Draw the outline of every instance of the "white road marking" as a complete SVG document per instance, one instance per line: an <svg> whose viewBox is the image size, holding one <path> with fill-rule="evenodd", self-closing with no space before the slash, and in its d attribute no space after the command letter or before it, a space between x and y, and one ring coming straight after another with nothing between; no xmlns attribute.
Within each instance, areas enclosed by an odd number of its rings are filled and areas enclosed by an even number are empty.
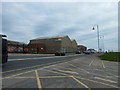
<svg viewBox="0 0 120 90"><path fill-rule="evenodd" d="M94 61L93 59L89 65L90 67Z"/></svg>
<svg viewBox="0 0 120 90"><path fill-rule="evenodd" d="M8 61L14 61L18 60L16 61L20 60L24 60L35 59L40 59L53 58L57 58L62 57L60 58L65 57L74 56L78 56L76 55L68 55L66 56L55 56L45 57L33 58L27 58L15 59L8 59Z"/></svg>
<svg viewBox="0 0 120 90"><path fill-rule="evenodd" d="M96 79L97 79L110 82L112 83L116 83L118 82L107 79L102 78L98 77L93 77Z"/></svg>
<svg viewBox="0 0 120 90"><path fill-rule="evenodd" d="M77 74L79 73L71 71L70 71L58 70L56 70L62 72L71 73L74 74L72 73Z"/></svg>
<svg viewBox="0 0 120 90"><path fill-rule="evenodd" d="M104 69L105 67L105 66L102 60L102 65Z"/></svg>

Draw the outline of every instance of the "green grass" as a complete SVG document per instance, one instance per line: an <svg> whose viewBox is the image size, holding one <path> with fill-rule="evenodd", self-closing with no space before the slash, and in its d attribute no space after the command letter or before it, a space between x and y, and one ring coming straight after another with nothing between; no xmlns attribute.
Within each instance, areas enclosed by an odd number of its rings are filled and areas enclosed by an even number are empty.
<svg viewBox="0 0 120 90"><path fill-rule="evenodd" d="M107 52L109 53L105 53L99 57L103 60L106 60L111 61L120 62L120 52Z"/></svg>

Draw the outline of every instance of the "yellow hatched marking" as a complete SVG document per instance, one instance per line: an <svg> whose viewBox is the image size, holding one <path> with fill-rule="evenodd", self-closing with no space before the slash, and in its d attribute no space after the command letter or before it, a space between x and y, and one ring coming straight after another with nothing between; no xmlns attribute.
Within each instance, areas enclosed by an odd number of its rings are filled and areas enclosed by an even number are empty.
<svg viewBox="0 0 120 90"><path fill-rule="evenodd" d="M87 73L88 73L99 76L104 77L111 78L116 77L120 77L118 76L114 76L116 75L112 76L106 76L93 73L90 72L86 70L79 68L76 66L72 64L70 64L71 66L76 67L76 68L81 70ZM109 74L113 75L114 74L108 73ZM106 72L105 71L105 73L106 73Z"/></svg>
<svg viewBox="0 0 120 90"><path fill-rule="evenodd" d="M17 76L24 74L31 72L35 71L34 70L30 70L32 71L29 71L17 74L7 77L1 78L4 79L11 78ZM0 78L0 80L1 80L1 79Z"/></svg>
<svg viewBox="0 0 120 90"><path fill-rule="evenodd" d="M21 70L33 68L45 65L49 65L52 66L49 64L59 64L57 62L63 63L62 62L64 61L56 61L56 62L44 64L32 66L31 67L27 67L18 69L11 70L3 72L0 72L0 73L4 73L2 74L7 73L16 71L20 71Z"/></svg>
<svg viewBox="0 0 120 90"><path fill-rule="evenodd" d="M80 84L84 86L86 88L88 88L88 90L91 90L89 87L77 79L73 76L70 77L72 78Z"/></svg>
<svg viewBox="0 0 120 90"><path fill-rule="evenodd" d="M110 75L114 75L112 76L107 76L96 74L89 72L85 70L84 71L87 73L91 73L91 74L100 76L105 77L111 78L115 77L117 78L120 77L113 74L105 72L106 73ZM72 70L74 69L62 67L58 66L55 67L60 67L60 69L65 69ZM83 69L78 68L77 66L73 65L75 67L83 71ZM100 71L104 72L104 71L97 69L95 70ZM72 65L72 64L71 63L71 65ZM90 70L91 70L91 69L90 68Z"/></svg>
<svg viewBox="0 0 120 90"><path fill-rule="evenodd" d="M1 78L4 79L11 78L17 76L31 72L36 71L34 70L30 70L32 71L29 71L21 73L7 77ZM66 75L68 74L65 74L53 71L47 70L47 71L59 74ZM44 67L39 69L35 69L37 70L40 70L50 67L49 65L48 67ZM55 65L50 65L53 66ZM0 80L1 80L1 79L0 78Z"/></svg>
<svg viewBox="0 0 120 90"><path fill-rule="evenodd" d="M83 69L79 68L76 66L72 64L69 64L72 66L83 71L87 73L91 73Z"/></svg>
<svg viewBox="0 0 120 90"><path fill-rule="evenodd" d="M120 87L112 85L106 83L100 82L94 80L83 78L76 76L74 77L78 78L89 81L101 84L115 88L120 88Z"/></svg>
<svg viewBox="0 0 120 90"><path fill-rule="evenodd" d="M17 76L31 72L35 71L34 70L30 70L30 71L25 72L14 75L7 77L1 78L4 79L9 78ZM51 67L52 66L56 66L54 65L49 65L51 66L42 67L44 68L37 69L35 70L40 70ZM60 74L60 73L59 72L59 74ZM0 80L1 80L1 79L0 78Z"/></svg>
<svg viewBox="0 0 120 90"><path fill-rule="evenodd" d="M52 72L57 74L68 75L68 74L58 72L50 70L48 70L46 71Z"/></svg>
<svg viewBox="0 0 120 90"><path fill-rule="evenodd" d="M42 87L39 77L37 70L35 70L37 82L39 90L43 89L42 88Z"/></svg>

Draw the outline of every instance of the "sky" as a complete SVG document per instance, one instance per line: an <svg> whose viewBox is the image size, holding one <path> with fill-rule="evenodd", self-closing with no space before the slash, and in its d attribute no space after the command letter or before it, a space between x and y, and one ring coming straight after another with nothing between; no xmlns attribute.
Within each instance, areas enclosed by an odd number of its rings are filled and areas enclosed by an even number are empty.
<svg viewBox="0 0 120 90"><path fill-rule="evenodd" d="M26 43L29 43L29 40L41 37L61 36L68 35L71 39L75 39L79 45L84 45L88 47L89 48L97 49L98 42L97 39L97 25L99 26L100 42L100 48L107 50L111 50L116 51L118 50L118 3L116 2L65 2L17 2L3 2L2 5L2 12L0 12L0 16L2 16L2 31L0 31L0 33L6 34L8 40L18 41ZM92 30L92 27L95 27L95 30Z"/></svg>

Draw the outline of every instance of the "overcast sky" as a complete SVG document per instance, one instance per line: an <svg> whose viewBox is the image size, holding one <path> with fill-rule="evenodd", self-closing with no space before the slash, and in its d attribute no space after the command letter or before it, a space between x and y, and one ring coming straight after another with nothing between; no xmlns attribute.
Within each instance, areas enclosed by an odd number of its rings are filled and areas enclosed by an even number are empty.
<svg viewBox="0 0 120 90"><path fill-rule="evenodd" d="M97 29L95 24L99 25L100 36L105 36L103 40L103 37L100 38L100 47L103 47L103 41L104 43L104 48L107 50L112 50L117 51L118 47L118 3L108 2L81 2L75 2L69 3L71 2L66 2L62 3L58 2L57 3L53 2L49 3L50 2L25 2L18 3L10 2L12 3L4 2L2 5L2 11L0 15L2 15L2 32L0 32L5 34L8 36L7 39L10 40L23 42L28 44L29 40L34 39L40 37L44 37L59 36L68 35L71 39L75 39L76 40L78 44L87 46L88 48L92 48L97 49ZM94 25L95 27L95 31L91 30Z"/></svg>

